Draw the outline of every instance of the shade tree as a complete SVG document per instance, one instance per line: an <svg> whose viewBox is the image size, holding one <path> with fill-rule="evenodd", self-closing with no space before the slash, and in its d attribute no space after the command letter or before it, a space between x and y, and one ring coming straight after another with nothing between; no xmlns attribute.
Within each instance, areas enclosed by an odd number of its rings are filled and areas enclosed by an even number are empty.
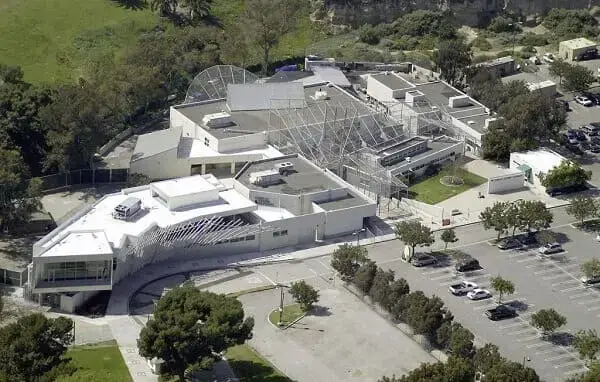
<svg viewBox="0 0 600 382"><path fill-rule="evenodd" d="M597 216L598 212L598 204L593 198L589 197L577 197L572 199L570 203L566 209L566 213L580 221L581 226L583 227L584 221L590 218Z"/></svg>
<svg viewBox="0 0 600 382"><path fill-rule="evenodd" d="M495 276L490 279L490 283L492 288L498 293L498 303L501 303L503 295L508 294L512 294L515 292L515 288L514 283L499 276Z"/></svg>
<svg viewBox="0 0 600 382"><path fill-rule="evenodd" d="M445 243L444 250L446 250L449 243L453 243L457 241L458 241L458 239L456 235L455 230L451 228L444 230L439 238Z"/></svg>
<svg viewBox="0 0 600 382"><path fill-rule="evenodd" d="M566 325L567 320L563 315L559 314L556 310L552 309L543 309L538 311L531 316L531 325L541 330L545 336L546 335L550 334L562 326Z"/></svg>
<svg viewBox="0 0 600 382"><path fill-rule="evenodd" d="M292 283L289 291L292 296L304 312L310 311L314 305L319 301L319 294L317 290L312 286L302 279L301 281L295 282Z"/></svg>
<svg viewBox="0 0 600 382"><path fill-rule="evenodd" d="M377 266L375 262L371 260L368 260L360 266L357 270L355 275L353 279L353 283L359 288L359 290L365 294L369 293L372 287L377 271Z"/></svg>
<svg viewBox="0 0 600 382"><path fill-rule="evenodd" d="M590 361L596 360L596 356L600 351L600 338L595 330L590 329L588 330L582 330L577 333L573 341L573 347L578 351L582 358L586 359Z"/></svg>
<svg viewBox="0 0 600 382"><path fill-rule="evenodd" d="M343 281L351 281L362 264L368 261L367 254L367 249L363 246L354 246L346 243L339 246L332 254L331 267L340 274Z"/></svg>
<svg viewBox="0 0 600 382"><path fill-rule="evenodd" d="M429 246L434 243L435 239L430 228L417 221L410 221L406 222L397 223L395 227L395 233L396 237L410 247L410 258L404 260L410 261L414 253L415 248L417 245L422 246Z"/></svg>

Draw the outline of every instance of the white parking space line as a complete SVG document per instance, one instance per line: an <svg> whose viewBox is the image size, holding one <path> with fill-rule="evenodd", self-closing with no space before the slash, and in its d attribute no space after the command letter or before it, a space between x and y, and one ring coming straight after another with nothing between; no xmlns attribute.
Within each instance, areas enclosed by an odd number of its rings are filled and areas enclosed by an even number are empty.
<svg viewBox="0 0 600 382"><path fill-rule="evenodd" d="M524 325L523 322L522 322L518 321L520 322L516 322L509 324L503 325L498 327L498 329L506 329Z"/></svg>
<svg viewBox="0 0 600 382"><path fill-rule="evenodd" d="M586 309L590 312L598 310L600 310L600 306L596 306L594 307L593 307Z"/></svg>
<svg viewBox="0 0 600 382"><path fill-rule="evenodd" d="M590 304L595 302L599 302L600 300L599 298L595 298L593 299L586 300L582 301L579 301L578 304L581 305Z"/></svg>
<svg viewBox="0 0 600 382"><path fill-rule="evenodd" d="M521 263L533 261L538 260L538 258L536 257L528 257L528 258L517 260L517 263Z"/></svg>
<svg viewBox="0 0 600 382"><path fill-rule="evenodd" d="M557 365L553 366L556 368L560 368L569 367L575 365L582 365L583 363L584 362L580 360L576 360L574 361L568 362L564 364Z"/></svg>
<svg viewBox="0 0 600 382"><path fill-rule="evenodd" d="M534 275L541 275L549 273L557 272L558 270L556 268L552 267L549 268L541 271L538 271L534 272Z"/></svg>
<svg viewBox="0 0 600 382"><path fill-rule="evenodd" d="M318 264L319 263L327 269L331 271L333 271L333 267L332 269L331 266L323 262L322 260L318 259L317 260Z"/></svg>
<svg viewBox="0 0 600 382"><path fill-rule="evenodd" d="M530 256L532 254L528 252L514 252L510 254L509 253L508 258L512 259L513 258L514 258L526 256Z"/></svg>
<svg viewBox="0 0 600 382"><path fill-rule="evenodd" d="M572 291L578 290L582 290L586 289L585 286L579 285L575 287L565 288L567 289L563 289L559 290L563 293L566 293Z"/></svg>
<svg viewBox="0 0 600 382"><path fill-rule="evenodd" d="M553 348L551 349L540 351L535 352L534 354L539 355L543 355L553 353L555 353L560 350L553 346Z"/></svg>
<svg viewBox="0 0 600 382"><path fill-rule="evenodd" d="M549 344L545 342L542 342L534 344L526 345L526 348L532 349L530 348L536 348L548 345Z"/></svg>
<svg viewBox="0 0 600 382"><path fill-rule="evenodd" d="M473 300L468 299L463 301L465 304L472 305L479 305L483 304L487 305L491 305L494 303L491 303L491 298L485 298L487 299Z"/></svg>
<svg viewBox="0 0 600 382"><path fill-rule="evenodd" d="M588 370L585 366L581 367L581 368L565 372L564 375L567 376L573 375L576 374L580 374L585 372Z"/></svg>
<svg viewBox="0 0 600 382"><path fill-rule="evenodd" d="M541 335L536 333L536 334L531 336L518 339L517 342L526 342L538 339L542 337Z"/></svg>
<svg viewBox="0 0 600 382"><path fill-rule="evenodd" d="M552 286L566 285L569 284L580 284L580 281L571 279L570 280L560 281L562 282L553 283Z"/></svg>
<svg viewBox="0 0 600 382"><path fill-rule="evenodd" d="M588 291L574 295L569 296L569 299L576 299L581 297L588 296L594 294L594 293L590 291Z"/></svg>
<svg viewBox="0 0 600 382"><path fill-rule="evenodd" d="M506 334L511 335L518 335L533 331L535 332L535 329L531 328L528 328L521 330L509 332Z"/></svg>
<svg viewBox="0 0 600 382"><path fill-rule="evenodd" d="M568 353L564 353L560 355L548 358L543 359L550 362L555 361L562 359L571 358L574 356L572 354Z"/></svg>
<svg viewBox="0 0 600 382"><path fill-rule="evenodd" d="M432 271L430 271L422 272L423 275L431 275L448 272L450 268L451 267L446 267L442 268L436 269Z"/></svg>
<svg viewBox="0 0 600 382"><path fill-rule="evenodd" d="M446 279L452 278L456 278L457 277L453 274L449 274L451 273L431 278L429 278L430 280L435 281Z"/></svg>
<svg viewBox="0 0 600 382"><path fill-rule="evenodd" d="M541 279L546 280L555 280L560 278L564 278L566 277L571 278L571 276L567 274L559 273L561 274L553 275L555 276L544 277Z"/></svg>
<svg viewBox="0 0 600 382"><path fill-rule="evenodd" d="M472 308L476 311L480 310L489 309L496 307L497 304L488 304L490 305L478 306L474 308Z"/></svg>

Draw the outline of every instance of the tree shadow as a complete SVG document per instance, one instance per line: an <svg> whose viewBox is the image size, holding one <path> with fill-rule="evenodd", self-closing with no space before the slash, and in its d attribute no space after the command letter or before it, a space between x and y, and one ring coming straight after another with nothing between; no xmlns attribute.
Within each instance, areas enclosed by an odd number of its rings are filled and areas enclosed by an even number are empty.
<svg viewBox="0 0 600 382"><path fill-rule="evenodd" d="M555 345L564 346L570 346L572 345L575 338L576 337L572 334L567 332L555 332L545 336L545 339L551 343Z"/></svg>
<svg viewBox="0 0 600 382"><path fill-rule="evenodd" d="M524 301L517 300L513 300L511 301L507 301L503 302L503 304L510 307L514 309L519 313L521 313L527 311L530 307L528 303Z"/></svg>
<svg viewBox="0 0 600 382"><path fill-rule="evenodd" d="M246 382L295 382L287 377L274 374L272 368L266 366L256 362L243 360L228 360L229 364L235 372L236 375L242 380Z"/></svg>
<svg viewBox="0 0 600 382"><path fill-rule="evenodd" d="M328 307L317 305L315 305L311 311L306 314L309 315L321 317L331 316L332 314L329 309Z"/></svg>
<svg viewBox="0 0 600 382"><path fill-rule="evenodd" d="M210 14L203 18L203 22L207 25L210 26L218 27L216 28L223 29L224 25L222 21L217 17L211 14Z"/></svg>
<svg viewBox="0 0 600 382"><path fill-rule="evenodd" d="M140 10L144 9L148 7L148 3L147 0L110 0L114 3L120 7L132 10Z"/></svg>

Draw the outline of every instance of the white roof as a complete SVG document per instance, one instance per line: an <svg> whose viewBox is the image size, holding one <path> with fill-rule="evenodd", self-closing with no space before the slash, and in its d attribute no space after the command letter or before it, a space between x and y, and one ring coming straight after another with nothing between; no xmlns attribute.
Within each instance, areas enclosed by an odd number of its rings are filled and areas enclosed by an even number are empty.
<svg viewBox="0 0 600 382"><path fill-rule="evenodd" d="M225 153L220 153L205 145L203 141L198 139L194 139L188 155L189 158L209 158L213 157L226 158L233 158L236 156L251 155L255 155L258 157L251 160L256 160L272 158L282 156L284 155L271 145L264 148L256 149L243 150ZM245 158L243 161L247 161Z"/></svg>
<svg viewBox="0 0 600 382"><path fill-rule="evenodd" d="M516 153L510 154L515 156L515 160L517 157L520 165L527 165L532 168L533 173L537 174L538 172L546 173L563 162L565 158L559 154L551 150L545 149L539 149L539 150Z"/></svg>
<svg viewBox="0 0 600 382"><path fill-rule="evenodd" d="M43 257L68 256L79 255L91 255L108 254L112 255L113 251L107 238L103 231L96 231L92 232L70 232L63 236L59 236L59 241L47 251L42 254Z"/></svg>
<svg viewBox="0 0 600 382"><path fill-rule="evenodd" d="M162 193L164 195L169 198L200 193L214 190L215 186L210 183L201 176L192 176L188 177L166 180L152 183L151 186Z"/></svg>
<svg viewBox="0 0 600 382"><path fill-rule="evenodd" d="M577 49L589 47L594 47L598 44L588 39L584 38L580 37L582 38L571 39L573 40L568 40L560 42L560 45L563 45L570 49Z"/></svg>
<svg viewBox="0 0 600 382"><path fill-rule="evenodd" d="M271 222L294 217L294 214L287 210L287 209L269 206L259 205L257 210L254 213L266 222Z"/></svg>
<svg viewBox="0 0 600 382"><path fill-rule="evenodd" d="M153 197L150 187L146 187L133 192L124 190L120 193L106 195L95 204L90 211L65 228L65 231L74 232L99 230L104 232L107 240L115 247L119 247L126 236L138 237L154 226L166 227L187 221L204 217L229 216L241 213L254 211L257 205L241 194L232 189L219 192L219 200L195 206L184 210L172 211ZM128 221L119 220L112 217L112 213L115 207L129 197L141 198L143 211L139 212L132 220ZM90 250L83 248L88 246L88 240L79 240L77 247L78 255ZM52 247L61 238L61 232L57 236L42 245L44 250ZM89 241L93 247L96 242Z"/></svg>

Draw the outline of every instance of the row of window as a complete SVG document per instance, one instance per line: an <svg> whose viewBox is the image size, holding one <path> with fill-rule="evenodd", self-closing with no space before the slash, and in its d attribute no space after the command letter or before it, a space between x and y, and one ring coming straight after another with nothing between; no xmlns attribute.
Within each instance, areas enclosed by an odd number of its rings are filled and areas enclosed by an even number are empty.
<svg viewBox="0 0 600 382"><path fill-rule="evenodd" d="M248 235L244 237L231 238L233 239L231 239L218 241L213 244L217 245L229 243L234 243L244 241L250 241L255 240L255 235Z"/></svg>
<svg viewBox="0 0 600 382"><path fill-rule="evenodd" d="M110 278L110 261L91 261L89 262L65 262L44 264L42 278L45 281L77 280Z"/></svg>
<svg viewBox="0 0 600 382"><path fill-rule="evenodd" d="M209 138L205 137L204 139L204 143L207 147L208 146L210 145L210 141Z"/></svg>
<svg viewBox="0 0 600 382"><path fill-rule="evenodd" d="M454 157L455 153L456 152L452 152L448 154L447 154L436 159L430 162L421 164L413 167L411 167L411 170L403 171L401 175L405 176L412 172L415 172L423 168L431 165L437 163L443 162L452 157Z"/></svg>

